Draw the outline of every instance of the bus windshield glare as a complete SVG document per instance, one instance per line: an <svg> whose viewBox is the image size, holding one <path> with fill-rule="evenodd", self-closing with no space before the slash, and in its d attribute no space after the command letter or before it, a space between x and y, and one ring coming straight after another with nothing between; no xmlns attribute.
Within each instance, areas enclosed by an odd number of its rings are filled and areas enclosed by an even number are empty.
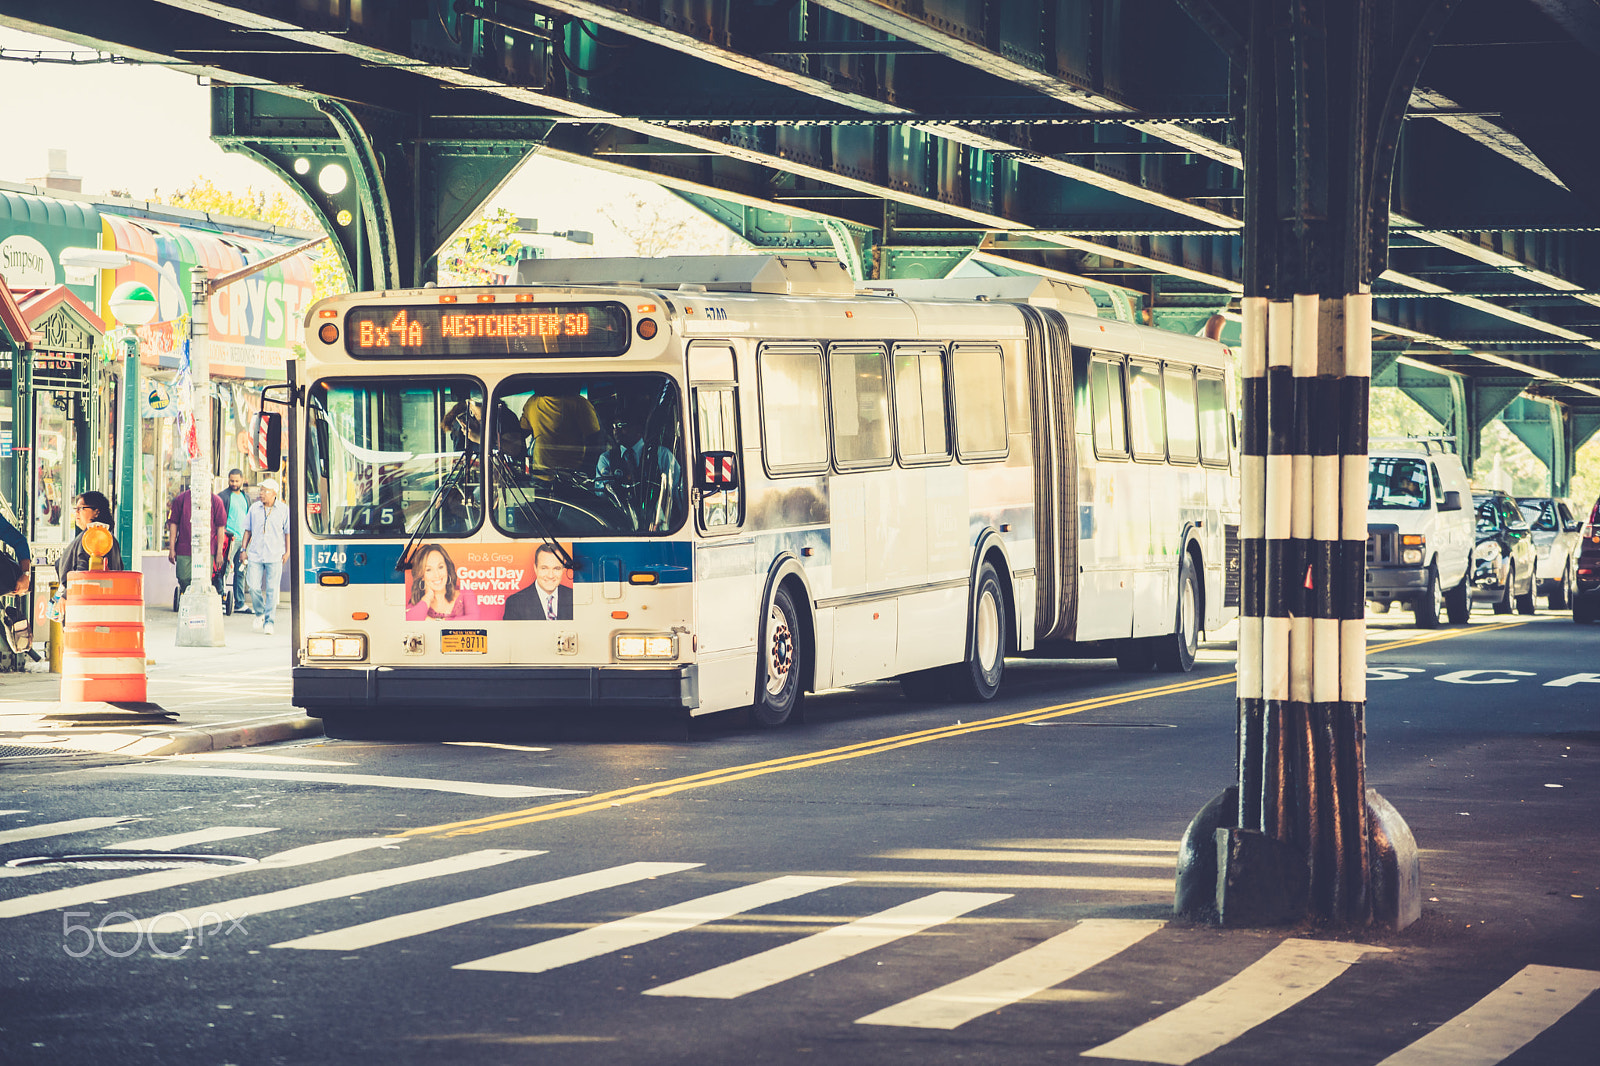
<svg viewBox="0 0 1600 1066"><path fill-rule="evenodd" d="M478 527L482 517L481 472L472 454L480 447L484 391L481 384L469 378L322 380L309 389L304 492L308 524L314 535L342 537L403 537L419 531L442 535L465 535Z"/></svg>
<svg viewBox="0 0 1600 1066"><path fill-rule="evenodd" d="M491 454L492 513L495 526L510 536L571 537L662 534L677 530L687 518L688 502L684 460L683 420L679 387L666 375L654 373L586 374L528 374L509 377L495 391L494 410L516 427Z"/></svg>

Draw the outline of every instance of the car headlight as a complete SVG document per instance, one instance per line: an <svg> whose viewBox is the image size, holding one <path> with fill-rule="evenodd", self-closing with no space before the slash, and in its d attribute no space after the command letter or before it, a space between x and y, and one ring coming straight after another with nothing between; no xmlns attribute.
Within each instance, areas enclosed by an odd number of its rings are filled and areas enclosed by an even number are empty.
<svg viewBox="0 0 1600 1066"><path fill-rule="evenodd" d="M1423 552L1419 549L1407 549L1402 552L1402 563L1409 565L1420 565L1423 558Z"/></svg>
<svg viewBox="0 0 1600 1066"><path fill-rule="evenodd" d="M614 635L614 652L617 659L640 660L638 659L669 660L677 657L677 639L675 634L626 633Z"/></svg>
<svg viewBox="0 0 1600 1066"><path fill-rule="evenodd" d="M366 658L366 638L365 634L329 633L309 635L306 642L306 657L314 659L327 659L360 660Z"/></svg>

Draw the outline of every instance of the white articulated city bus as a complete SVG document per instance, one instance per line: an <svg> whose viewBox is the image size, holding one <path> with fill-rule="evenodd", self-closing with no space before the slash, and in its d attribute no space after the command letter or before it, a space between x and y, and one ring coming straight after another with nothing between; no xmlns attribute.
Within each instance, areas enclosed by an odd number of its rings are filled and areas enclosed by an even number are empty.
<svg viewBox="0 0 1600 1066"><path fill-rule="evenodd" d="M805 692L896 676L912 698L993 698L1008 654L1115 655L1125 669L1189 669L1201 629L1216 628L1238 612L1238 499L1230 351L1214 342L1114 321L1059 310L1049 296L1006 297L1007 282L887 283L886 291L857 293L839 263L767 256L525 262L517 286L356 293L321 301L308 312L307 347L289 387L290 492L296 519L293 700L313 716L363 718L392 710L646 708L700 714L747 706L765 726L789 720Z"/></svg>

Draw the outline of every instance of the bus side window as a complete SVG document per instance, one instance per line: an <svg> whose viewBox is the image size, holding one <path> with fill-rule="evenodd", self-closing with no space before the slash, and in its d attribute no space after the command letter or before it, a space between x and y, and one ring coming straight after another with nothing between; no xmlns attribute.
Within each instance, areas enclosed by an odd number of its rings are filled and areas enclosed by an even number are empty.
<svg viewBox="0 0 1600 1066"><path fill-rule="evenodd" d="M765 464L774 473L819 471L826 466L828 456L820 348L812 345L766 345L759 353L758 370Z"/></svg>
<svg viewBox="0 0 1600 1066"><path fill-rule="evenodd" d="M1227 466L1229 458L1229 434L1228 413L1225 397L1224 379L1219 375L1211 374L1201 371L1197 381L1197 392L1200 433L1200 452L1202 461L1208 465Z"/></svg>
<svg viewBox="0 0 1600 1066"><path fill-rule="evenodd" d="M1093 415L1094 439L1097 456L1103 458L1127 458L1122 361L1096 357L1091 363L1089 380L1090 400Z"/></svg>
<svg viewBox="0 0 1600 1066"><path fill-rule="evenodd" d="M694 402L697 455L707 452L730 452L734 454L736 467L742 460L738 439L736 390L732 387L716 387L701 386L694 388ZM701 489L699 497L699 521L703 529L739 526L741 519L741 492L738 486L741 479L736 477L734 487L720 490Z"/></svg>
<svg viewBox="0 0 1600 1066"><path fill-rule="evenodd" d="M1160 381L1160 367L1154 364L1130 361L1128 365L1128 400L1132 449L1135 458L1148 461L1163 461L1166 457L1162 404L1163 392Z"/></svg>
<svg viewBox="0 0 1600 1066"><path fill-rule="evenodd" d="M833 345L829 350L829 357L834 455L840 467L882 466L888 463L890 456L889 398L885 354L881 348Z"/></svg>
<svg viewBox="0 0 1600 1066"><path fill-rule="evenodd" d="M955 345L952 351L952 369L957 451L960 458L966 460L1005 457L1007 450L1007 433L1004 397L1004 366L1002 350L997 346Z"/></svg>
<svg viewBox="0 0 1600 1066"><path fill-rule="evenodd" d="M898 450L902 461L914 463L947 460L950 453L946 406L946 377L943 352L939 349L896 346L893 357L896 426Z"/></svg>
<svg viewBox="0 0 1600 1066"><path fill-rule="evenodd" d="M1163 376L1168 455L1172 462L1190 464L1199 460L1199 449L1194 372L1192 367L1167 363L1163 371Z"/></svg>

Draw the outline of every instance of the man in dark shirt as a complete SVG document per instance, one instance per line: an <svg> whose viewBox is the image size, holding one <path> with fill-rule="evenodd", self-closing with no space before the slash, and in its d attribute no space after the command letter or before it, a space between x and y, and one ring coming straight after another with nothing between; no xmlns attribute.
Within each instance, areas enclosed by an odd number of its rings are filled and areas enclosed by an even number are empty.
<svg viewBox="0 0 1600 1066"><path fill-rule="evenodd" d="M175 564L180 594L187 589L192 578L191 543L192 539L191 498L189 487L185 487L171 502L166 525L169 539L168 558ZM223 533L227 523L227 509L218 495L211 493L212 552L214 557L211 564L214 575L213 586L221 593L221 567L225 558Z"/></svg>

